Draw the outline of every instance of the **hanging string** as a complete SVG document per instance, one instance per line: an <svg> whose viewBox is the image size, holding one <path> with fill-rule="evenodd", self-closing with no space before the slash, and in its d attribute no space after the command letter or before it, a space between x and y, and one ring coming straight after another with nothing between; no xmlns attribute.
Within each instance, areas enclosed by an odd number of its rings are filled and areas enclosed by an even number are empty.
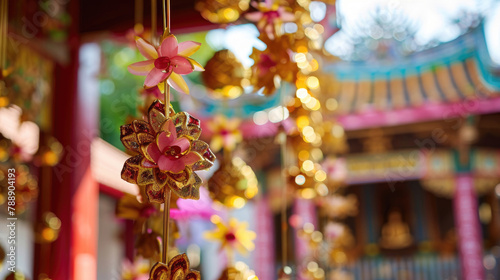
<svg viewBox="0 0 500 280"><path fill-rule="evenodd" d="M168 261L168 253L170 229L170 209L171 191L169 187L165 194L164 210L163 221L163 245L162 262L166 264ZM162 1L163 9L163 22L164 32L170 34L170 0L166 0L167 4L164 0ZM167 120L170 118L170 88L166 80L163 82L164 92L165 113Z"/></svg>
<svg viewBox="0 0 500 280"><path fill-rule="evenodd" d="M282 264L284 268L287 264L287 257L288 233L287 214L286 212L287 208L286 204L287 200L287 177L286 173L287 159L286 155L287 137L285 129L283 124L285 119L285 112L286 108L285 99L286 85L285 87L285 83L280 91L280 96L282 108L282 127L283 131L280 134L281 164L282 193L281 216L281 230Z"/></svg>
<svg viewBox="0 0 500 280"><path fill-rule="evenodd" d="M0 7L1 12L2 11L1 15L0 24L0 65L2 72L5 70L6 66L7 40L8 42L8 31L7 27L8 23L7 16L8 18L8 1L6 0L2 0ZM3 76L4 75L0 75L2 78Z"/></svg>
<svg viewBox="0 0 500 280"><path fill-rule="evenodd" d="M154 45L156 45L155 39L156 37L157 25L156 27L157 19L157 1L155 0L151 0L151 43Z"/></svg>
<svg viewBox="0 0 500 280"><path fill-rule="evenodd" d="M139 34L143 32L144 31L143 18L143 11L144 9L143 4L143 0L135 0L135 10L134 21L135 19L134 30L135 34Z"/></svg>
<svg viewBox="0 0 500 280"><path fill-rule="evenodd" d="M163 2L163 22L164 30L168 31L167 32L167 34L170 34L170 0L166 0L166 4L165 5L165 0Z"/></svg>

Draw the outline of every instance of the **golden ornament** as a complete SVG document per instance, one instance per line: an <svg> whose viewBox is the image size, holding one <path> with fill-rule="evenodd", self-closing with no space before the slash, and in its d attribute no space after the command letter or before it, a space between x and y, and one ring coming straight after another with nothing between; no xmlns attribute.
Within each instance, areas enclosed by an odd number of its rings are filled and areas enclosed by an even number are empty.
<svg viewBox="0 0 500 280"><path fill-rule="evenodd" d="M250 0L198 0L195 4L195 9L201 13L202 17L209 21L213 23L221 24L225 24L234 22L239 19L240 15L248 9Z"/></svg>
<svg viewBox="0 0 500 280"><path fill-rule="evenodd" d="M290 56L291 52L291 48L293 40L289 34L286 34L272 40L264 33L258 38L266 44L266 49L262 51L254 48L250 57L255 61L251 69L252 72L250 82L254 87L255 91L263 89L262 93L265 95L270 95L274 93L276 89L280 87L282 81L294 83L298 72L298 68L296 63L292 61Z"/></svg>
<svg viewBox="0 0 500 280"><path fill-rule="evenodd" d="M255 274L255 272L248 267L245 263L241 262L237 262L234 266L230 266L225 268L218 279L219 280L258 280L258 278Z"/></svg>
<svg viewBox="0 0 500 280"><path fill-rule="evenodd" d="M245 80L247 84L249 82L246 78L246 71L244 67L231 51L227 50L221 50L216 52L213 57L209 60L205 66L205 71L201 73L202 78L210 96L215 99L233 99L238 97L243 94L243 88L242 84Z"/></svg>
<svg viewBox="0 0 500 280"><path fill-rule="evenodd" d="M191 270L189 260L186 254L181 254L172 258L168 263L168 266L160 262L156 263L152 268L150 272L149 280L200 280L201 278L200 272L195 270Z"/></svg>
<svg viewBox="0 0 500 280"><path fill-rule="evenodd" d="M234 157L228 162L225 160L221 161L221 164L219 168L208 181L208 189L212 198L226 206L232 208L239 208L243 207L248 199L252 199L258 192L258 181L251 167L246 164L240 157Z"/></svg>

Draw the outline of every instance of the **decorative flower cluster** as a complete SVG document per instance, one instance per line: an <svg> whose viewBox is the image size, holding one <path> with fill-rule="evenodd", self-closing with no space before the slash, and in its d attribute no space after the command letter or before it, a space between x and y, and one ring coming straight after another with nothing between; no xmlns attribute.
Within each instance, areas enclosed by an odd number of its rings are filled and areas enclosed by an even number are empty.
<svg viewBox="0 0 500 280"><path fill-rule="evenodd" d="M194 171L207 169L211 167L215 158L207 143L198 139L201 133L200 121L185 112L176 113L170 108L170 119L165 116L165 106L161 101L157 100L149 107L147 121L135 120L131 123L121 127L121 140L126 149L139 154L128 159L124 165L121 176L125 181L139 185L144 191L151 202L164 203L164 191L169 187L178 197L186 199L199 199L199 187L202 181Z"/></svg>

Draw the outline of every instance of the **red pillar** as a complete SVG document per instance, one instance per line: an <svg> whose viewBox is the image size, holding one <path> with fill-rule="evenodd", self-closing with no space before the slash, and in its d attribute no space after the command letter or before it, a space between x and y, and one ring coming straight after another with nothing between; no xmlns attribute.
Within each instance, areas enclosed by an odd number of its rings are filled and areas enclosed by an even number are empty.
<svg viewBox="0 0 500 280"><path fill-rule="evenodd" d="M454 197L455 222L458 233L458 242L460 259L462 271L463 280L485 280L483 263L482 240L480 224L478 214L478 209L477 200L474 188L474 181L472 175L468 174L461 174L456 177L456 187Z"/></svg>
<svg viewBox="0 0 500 280"><path fill-rule="evenodd" d="M274 250L275 246L274 237L272 214L267 197L259 197L256 202L256 229L257 233L256 244L256 250L254 254L255 258L254 263L254 269L260 280L270 280L275 278L276 272Z"/></svg>
<svg viewBox="0 0 500 280"><path fill-rule="evenodd" d="M68 36L67 44L69 55L68 63L56 65L52 111L53 134L60 141L64 148L60 163L53 168L51 189L50 193L42 193L41 196L50 196L50 211L54 212L61 220L61 230L58 239L52 243L35 247L35 259L34 278L37 279L39 274L43 273L53 280L83 279L88 280L96 280L97 254L98 185L92 176L90 166L90 152L91 142L98 131L98 96L96 92L89 92L82 88L82 72L79 73L80 65L87 62L79 61L80 53L79 16L79 1L69 1L68 8L72 20ZM42 250L43 246L50 248ZM43 261L44 265L38 265Z"/></svg>

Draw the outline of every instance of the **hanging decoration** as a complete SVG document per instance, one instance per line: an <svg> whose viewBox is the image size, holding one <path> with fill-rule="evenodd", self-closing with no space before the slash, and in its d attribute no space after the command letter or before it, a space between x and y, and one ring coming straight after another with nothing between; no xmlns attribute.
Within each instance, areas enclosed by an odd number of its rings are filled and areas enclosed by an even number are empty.
<svg viewBox="0 0 500 280"><path fill-rule="evenodd" d="M224 249L231 255L234 250L235 250L242 255L246 255L255 248L253 241L256 237L256 233L247 229L248 226L248 222L238 222L238 220L232 217L227 224L218 216L212 216L211 221L215 224L216 228L212 231L205 232L204 237L209 240L217 241L221 243L220 250Z"/></svg>
<svg viewBox="0 0 500 280"><path fill-rule="evenodd" d="M208 127L212 133L211 147L216 151L222 151L223 155L219 168L211 177L207 183L211 198L229 208L241 208L245 205L246 201L253 198L258 192L258 182L256 176L251 167L246 164L240 157L234 157L233 153L237 146L242 140L242 135L240 129L241 121L237 118L229 119L222 115L216 115L209 123Z"/></svg>
<svg viewBox="0 0 500 280"><path fill-rule="evenodd" d="M149 276L150 266L149 261L146 260L139 257L136 257L133 262L127 259L124 261L121 276L121 280L148 280Z"/></svg>
<svg viewBox="0 0 500 280"><path fill-rule="evenodd" d="M249 268L245 263L241 262L236 262L235 266L226 267L221 274L221 276L217 279L220 280L258 280L257 276L256 276L254 271Z"/></svg>
<svg viewBox="0 0 500 280"><path fill-rule="evenodd" d="M181 75L189 74L194 71L204 71L203 65L188 57L193 54L200 48L201 44L193 41L189 41L178 43L177 38L172 34L165 32L161 39L161 45L157 48L150 43L139 37L136 38L136 44L139 51L147 60L135 63L128 67L129 71L133 74L142 76L146 76L144 87L148 89L156 87L166 80L170 86L179 92L189 94L189 88Z"/></svg>
<svg viewBox="0 0 500 280"><path fill-rule="evenodd" d="M194 270L190 269L189 259L188 259L186 254L181 254L172 258L168 263L168 266L160 262L156 263L151 269L149 277L150 280L162 279L171 280L200 280L201 276L199 272Z"/></svg>
<svg viewBox="0 0 500 280"><path fill-rule="evenodd" d="M230 209L243 207L258 191L258 183L254 172L241 158L233 156L239 144L243 139L239 128L240 120L217 116L206 126L212 131L210 146L199 139L201 132L199 120L184 112L177 113L170 105L170 87L181 93L189 94L189 89L182 76L193 71L204 71L201 76L211 98L225 102L240 97L249 88L268 97L280 89L282 124L275 141L281 146L282 168L283 197L287 196L287 184L296 186L298 196L309 199L316 198L318 205L335 212L330 218L337 220L355 214L356 198L344 198L338 190L343 181L333 186L327 158L336 158L346 151L344 131L332 118L323 118L323 114L335 110L335 100L322 100L321 93L329 84L318 70L322 61L320 52L323 44L324 27L311 19L309 8L310 1L279 1L267 0L263 2L254 1L251 5L255 9L244 15L246 19L254 22L261 33L259 38L266 46L264 50L254 48L251 57L255 61L251 69L245 69L229 50L218 51L204 67L189 57L200 48L200 44L191 41L179 43L174 35L170 34L168 24L164 24L165 32L159 40L136 38L137 47L145 60L129 65L129 72L145 77L144 88L140 93L152 102L150 108L143 107L144 120L134 120L121 128L121 140L125 147L134 154L124 165L122 179L139 186L145 204L164 203L164 208L158 207L141 209L132 203L128 215L138 219L145 245L159 250L158 243L150 242L159 233L152 230L154 217L163 216L163 259L150 270L150 279L161 277L170 277L173 266L165 256L169 236L168 223L172 193L182 199L199 199L201 179L195 171L209 169L216 159L213 152L221 152L223 156L219 168L208 181L208 188L211 198ZM216 229L205 234L207 238L220 241L223 248L232 248L226 252L230 260L228 266L222 273L220 279L237 279L245 274L232 263L232 250L240 248L241 253L254 245L255 234L245 233L242 242L251 245L245 248L239 240L247 228L231 218L226 225L219 216L212 216ZM195 4L204 17L210 21L224 24L237 21L248 8L249 1L220 1L200 0ZM288 226L286 206L283 202L281 217L283 261L278 277L282 279L291 279L293 270L288 266L287 235ZM291 100L287 100L286 83L297 86L296 94ZM324 271L311 274L306 278L323 279L328 276ZM296 126L291 128L283 121L289 116L295 121ZM178 270L181 275L195 277L189 270ZM186 257L175 256L179 263L189 262ZM332 201L338 202L332 210L325 206ZM184 210L178 209L183 219L190 215ZM150 210L154 213L147 218L142 216ZM291 158L286 156L291 150L296 155ZM322 238L318 245L326 240Z"/></svg>
<svg viewBox="0 0 500 280"><path fill-rule="evenodd" d="M261 33L265 33L269 39L273 40L276 36L282 33L281 27L284 22L290 22L295 20L295 14L291 12L290 7L282 5L285 1L277 0L266 0L262 2L256 1L252 1L252 6L258 10L258 11L245 14L245 18L251 21L255 22L257 27Z"/></svg>
<svg viewBox="0 0 500 280"><path fill-rule="evenodd" d="M204 234L205 239L213 241L220 242L220 250L224 250L228 258L228 262L219 279L237 280L242 279L248 279L257 280L256 274L247 267L244 263L239 262L235 264L234 261L234 250L245 257L249 252L254 250L255 246L253 241L256 237L255 232L248 230L248 222L238 222L238 220L234 218L230 218L226 224L219 216L215 215L210 218L212 222L217 227L211 231L206 231Z"/></svg>
<svg viewBox="0 0 500 280"><path fill-rule="evenodd" d="M135 120L132 124L121 126L121 141L128 150L140 154L127 160L122 171L122 178L126 181L138 185L144 191L151 202L163 203L166 191L171 190L181 198L198 199L201 180L194 171L207 169L211 167L215 158L207 143L198 139L201 133L200 121L185 112L175 113L171 106L169 118L164 113L166 107L160 100L156 100L150 107L148 111L148 121Z"/></svg>
<svg viewBox="0 0 500 280"><path fill-rule="evenodd" d="M240 130L241 120L237 118L228 119L223 115L216 115L208 124L208 128L212 133L212 138L210 144L212 151L217 152L222 150L231 152L234 151L237 145L242 142L242 134Z"/></svg>
<svg viewBox="0 0 500 280"><path fill-rule="evenodd" d="M274 93L276 89L280 87L282 81L294 82L298 71L296 63L292 61L290 48L293 42L290 35L283 35L275 39L271 39L268 34L264 33L258 38L265 43L267 47L262 51L256 48L254 48L250 57L255 61L251 68L251 76L250 80L255 89L256 90L263 89L262 93L265 95L270 95Z"/></svg>
<svg viewBox="0 0 500 280"><path fill-rule="evenodd" d="M231 23L237 21L242 13L248 10L250 0L197 0L195 4L195 9L200 12L203 18L213 23L222 24L226 24Z"/></svg>
<svg viewBox="0 0 500 280"><path fill-rule="evenodd" d="M142 230L150 217L154 216L160 212L158 204L151 203L147 200L145 200L141 194L139 197L126 193L119 199L117 204L116 211L116 216L123 219L128 219L134 221L134 231L138 232ZM138 200L140 199L142 203Z"/></svg>
<svg viewBox="0 0 500 280"><path fill-rule="evenodd" d="M245 205L246 201L253 198L258 192L258 181L251 167L246 164L240 157L234 157L227 162L224 158L219 168L208 181L208 188L213 199L218 202L229 208L241 208Z"/></svg>
<svg viewBox="0 0 500 280"><path fill-rule="evenodd" d="M305 241L308 248L308 255L303 259L299 261L298 266L300 268L299 272L298 272L302 279L315 280L322 280L326 279L326 274L324 269L325 265L325 261L322 257L322 246L324 242L323 238L323 234L319 231L315 229L314 225L310 223L305 223L302 228L298 232L298 236Z"/></svg>
<svg viewBox="0 0 500 280"><path fill-rule="evenodd" d="M153 35L151 43L139 37L136 38L137 49L147 60L131 64L128 68L132 74L146 76L143 87L157 97L163 93L164 102L157 99L150 106L143 120L134 120L129 124L120 127L121 141L128 151L135 154L125 162L122 172L122 179L139 186L143 203L163 203L163 223L161 261L152 266L149 276L149 280L170 279L200 279L200 273L189 269L190 265L186 254L175 255L169 262L169 247L171 231L170 222L170 213L172 193L182 199L200 199L199 188L203 180L194 171L209 169L216 158L207 144L199 139L201 132L200 121L185 112L176 113L170 103L170 86L181 93L189 94L189 89L182 76L191 72L204 70L201 65L189 57L199 49L201 44L191 41L178 43L177 39L170 31L170 0L165 0L163 4L163 22L164 32L157 46ZM159 248L155 231L143 227L137 248L141 255L147 258L154 258ZM119 212L124 216L138 219L145 225L148 221L147 216L158 211L155 206L138 209L137 204L124 201ZM152 35L156 30L156 1L152 0L152 8Z"/></svg>
<svg viewBox="0 0 500 280"><path fill-rule="evenodd" d="M224 49L216 52L205 65L205 70L202 74L203 83L208 90L208 93L212 98L226 100L234 99L242 95L244 91L243 87L248 85L250 83L248 79L248 72L231 51Z"/></svg>

